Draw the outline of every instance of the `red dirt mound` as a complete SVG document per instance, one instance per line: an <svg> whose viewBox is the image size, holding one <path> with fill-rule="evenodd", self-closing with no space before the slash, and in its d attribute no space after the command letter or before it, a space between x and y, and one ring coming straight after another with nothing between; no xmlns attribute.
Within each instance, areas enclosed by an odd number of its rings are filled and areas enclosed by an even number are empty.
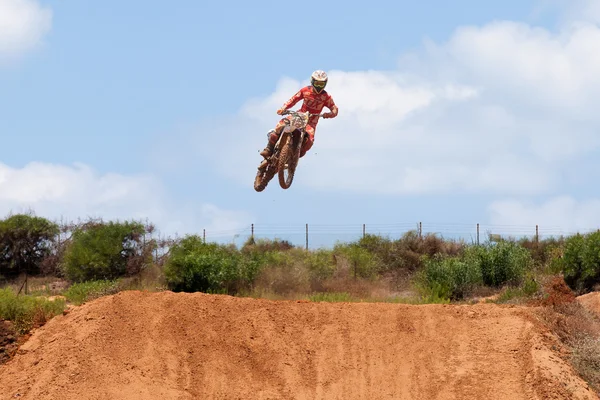
<svg viewBox="0 0 600 400"><path fill-rule="evenodd" d="M600 317L600 292L592 292L578 297L577 300L585 307L589 310L595 313Z"/></svg>
<svg viewBox="0 0 600 400"><path fill-rule="evenodd" d="M550 348L550 339L538 326L525 308L480 304L471 306L319 303L281 302L200 294L148 293L128 291L96 300L54 319L36 331L15 357L0 368L0 399L218 399L545 399L597 399L595 395Z"/></svg>
<svg viewBox="0 0 600 400"><path fill-rule="evenodd" d="M572 290L567 285L562 277L555 277L550 282L545 289L548 296L547 298L543 300L542 304L546 306L559 306L575 302L576 301L576 297Z"/></svg>

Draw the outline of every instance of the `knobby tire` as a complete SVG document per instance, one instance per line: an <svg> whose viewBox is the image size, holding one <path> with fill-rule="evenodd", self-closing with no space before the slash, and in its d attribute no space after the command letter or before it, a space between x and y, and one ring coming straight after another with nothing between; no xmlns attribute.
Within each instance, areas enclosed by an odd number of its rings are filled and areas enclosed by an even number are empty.
<svg viewBox="0 0 600 400"><path fill-rule="evenodd" d="M276 174L276 167L270 164L263 170L258 170L256 177L255 176L254 188L258 193L264 190L270 181Z"/></svg>

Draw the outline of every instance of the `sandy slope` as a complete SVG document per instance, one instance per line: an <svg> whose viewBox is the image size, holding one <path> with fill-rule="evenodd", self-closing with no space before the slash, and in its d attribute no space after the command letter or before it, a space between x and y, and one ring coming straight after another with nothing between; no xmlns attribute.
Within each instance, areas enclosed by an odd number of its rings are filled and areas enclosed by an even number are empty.
<svg viewBox="0 0 600 400"><path fill-rule="evenodd" d="M536 326L526 309L483 304L473 306L368 304L343 304L282 302L193 294L123 292L87 304L53 320L35 333L14 359L0 368L0 399L311 399L596 399L592 392L551 349L551 339Z"/></svg>
<svg viewBox="0 0 600 400"><path fill-rule="evenodd" d="M600 292L593 292L578 297L577 299L583 306L596 313L600 316Z"/></svg>

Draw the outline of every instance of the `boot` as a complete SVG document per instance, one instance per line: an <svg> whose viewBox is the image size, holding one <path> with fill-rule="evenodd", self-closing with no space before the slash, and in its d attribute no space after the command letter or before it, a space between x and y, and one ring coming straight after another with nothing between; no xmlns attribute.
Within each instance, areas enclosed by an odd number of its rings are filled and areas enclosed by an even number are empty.
<svg viewBox="0 0 600 400"><path fill-rule="evenodd" d="M258 167L258 170L264 170L268 165L269 161L266 159L264 159Z"/></svg>
<svg viewBox="0 0 600 400"><path fill-rule="evenodd" d="M273 152L274 148L274 144L273 144L269 141L267 145L264 150L260 152L260 155L264 157L265 159L271 156Z"/></svg>

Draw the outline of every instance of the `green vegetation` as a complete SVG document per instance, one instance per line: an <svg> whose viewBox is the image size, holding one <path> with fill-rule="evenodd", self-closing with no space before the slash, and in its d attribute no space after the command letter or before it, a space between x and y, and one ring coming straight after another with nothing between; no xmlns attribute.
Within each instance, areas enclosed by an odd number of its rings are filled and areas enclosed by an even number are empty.
<svg viewBox="0 0 600 400"><path fill-rule="evenodd" d="M46 298L23 295L19 296L12 290L8 288L4 289L0 289L0 319L8 320L13 322L18 333L25 333L35 326L43 325L48 320L64 311L65 307L65 301L61 299L57 299L53 301L47 300Z"/></svg>
<svg viewBox="0 0 600 400"><path fill-rule="evenodd" d="M540 298L544 278L562 274L570 288L581 294L594 289L600 282L600 232L541 240L523 239L501 239L476 245L446 239L434 234L419 235L416 231L409 231L397 238L367 235L354 242L338 243L331 248L307 251L284 240L250 239L241 247L206 242L198 235L188 235L182 238L158 240L153 234L153 226L138 221L110 222L91 220L73 224L59 224L28 214L10 215L0 222L0 284L11 288L11 293L22 291L17 301L4 292L0 305L6 318L30 321L28 312L17 310L16 304L28 304L38 315L49 316L62 310L62 302L43 303L43 296L62 294L68 302L76 305L123 290L164 290L213 293L279 299L307 299L311 301L373 301L421 304L469 301L477 297L494 295L494 301L499 303L520 302ZM30 296L23 296L24 273L28 273L31 284L25 287ZM32 323L18 322L25 330Z"/></svg>
<svg viewBox="0 0 600 400"><path fill-rule="evenodd" d="M136 221L114 222L92 220L77 224L58 225L43 218L19 214L0 221L0 250L4 250L0 265L0 275L10 280L25 272L31 275L50 274L68 282L67 300L76 304L124 289L155 287L176 291L217 293L252 296L259 293L280 298L303 298L308 294L347 293L354 299L379 299L383 302L395 297L410 298L417 302L434 302L463 301L485 290L500 294L499 302L534 295L539 291L538 276L563 274L568 285L579 293L592 290L600 281L600 233L542 240L520 239L505 239L478 245L445 239L434 234L419 235L416 231L409 231L396 239L368 234L354 242L336 244L333 248L307 251L283 240L249 239L240 249L233 245L206 243L198 235L189 235L179 239L158 240L152 236L153 227ZM128 276L139 283L124 285L116 282ZM148 271L152 271L153 282L148 281Z"/></svg>
<svg viewBox="0 0 600 400"><path fill-rule="evenodd" d="M174 291L200 291L210 293L225 293L232 294L249 285L253 280L260 267L261 254L254 252L242 253L235 248L214 243L206 243L198 236L188 236L171 248L171 255L165 265L165 276L169 288Z"/></svg>
<svg viewBox="0 0 600 400"><path fill-rule="evenodd" d="M0 221L0 274L10 281L25 271L30 275L49 273L68 282L71 286L66 293L70 302L80 303L127 287L114 282L125 277L138 278L150 269L161 283L154 286L176 291L219 293L238 295L266 293L282 297L301 297L309 293L348 293L354 298L393 298L396 292L410 292L405 297L417 297L416 301L441 302L465 300L486 288L501 294L501 299L533 296L539 288L537 276L563 274L568 285L579 293L592 290L600 281L600 233L542 240L508 239L478 245L445 239L433 234L420 235L410 230L397 239L369 234L354 242L336 244L333 248L307 251L282 240L249 240L239 249L233 245L206 243L199 236L189 235L177 240L156 240L152 235L153 227L136 221L108 222L93 220L71 225L58 225L43 218L20 213Z"/></svg>
<svg viewBox="0 0 600 400"><path fill-rule="evenodd" d="M579 234L566 238L562 256L553 260L554 269L563 273L567 284L578 293L583 293L591 291L595 285L600 284L600 232L596 232L583 235Z"/></svg>
<svg viewBox="0 0 600 400"><path fill-rule="evenodd" d="M35 274L39 273L42 262L51 252L51 244L58 233L58 226L46 219L26 214L17 214L0 221L0 276L13 277L21 273Z"/></svg>
<svg viewBox="0 0 600 400"><path fill-rule="evenodd" d="M458 257L445 258L437 256L426 261L423 269L418 273L416 281L419 288L425 297L436 301L449 299L454 300L463 299L473 291L478 286L482 284L482 272L480 266L475 262L468 260L464 260Z"/></svg>
<svg viewBox="0 0 600 400"><path fill-rule="evenodd" d="M146 231L143 224L135 222L109 222L107 223L89 223L74 230L71 241L66 248L63 263L64 272L67 278L74 282L83 282L89 280L114 279L120 277L137 273L143 268L144 264L151 262L151 253L142 247L142 239Z"/></svg>
<svg viewBox="0 0 600 400"><path fill-rule="evenodd" d="M533 274L531 274L527 277L526 277L522 285L515 287L507 287L500 295L496 301L498 303L512 303L519 302L523 300L531 299L540 296L540 294L542 287Z"/></svg>
<svg viewBox="0 0 600 400"><path fill-rule="evenodd" d="M80 305L86 302L103 296L117 293L120 289L119 283L116 279L112 281L108 280L102 280L98 281L88 281L74 284L70 286L64 294L67 300L76 305Z"/></svg>
<svg viewBox="0 0 600 400"><path fill-rule="evenodd" d="M469 248L465 256L469 263L475 264L480 271L483 284L493 287L499 287L506 284L518 285L522 282L526 272L531 270L533 266L533 261L529 251L515 242L502 241L498 243L489 243L479 246L474 246Z"/></svg>

